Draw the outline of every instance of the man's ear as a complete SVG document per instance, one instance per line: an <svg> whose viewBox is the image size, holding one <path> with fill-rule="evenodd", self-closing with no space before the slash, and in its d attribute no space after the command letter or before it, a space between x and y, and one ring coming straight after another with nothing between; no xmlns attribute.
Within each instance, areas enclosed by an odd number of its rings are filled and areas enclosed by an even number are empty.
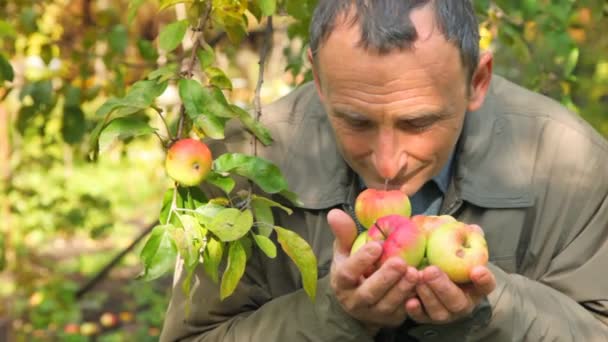
<svg viewBox="0 0 608 342"><path fill-rule="evenodd" d="M317 65L314 60L314 57L310 48L308 48L307 51L307 56L309 63L310 63L314 81L318 96L323 102L323 94L321 90L321 81L319 75L319 71Z"/></svg>
<svg viewBox="0 0 608 342"><path fill-rule="evenodd" d="M489 52L484 52L481 56L477 67L474 73L473 73L469 87L469 100L467 108L468 111L476 111L482 106L489 87L492 76L493 58L492 54Z"/></svg>

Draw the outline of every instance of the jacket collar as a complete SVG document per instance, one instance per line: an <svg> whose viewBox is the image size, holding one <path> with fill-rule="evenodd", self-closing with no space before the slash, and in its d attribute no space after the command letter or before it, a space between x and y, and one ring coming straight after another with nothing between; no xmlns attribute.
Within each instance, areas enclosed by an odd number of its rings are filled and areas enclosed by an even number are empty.
<svg viewBox="0 0 608 342"><path fill-rule="evenodd" d="M484 104L480 110L467 113L463 130L454 159L454 172L452 180L457 197L481 207L492 208L505 208L526 207L532 205L532 197L530 193L530 174L518 168L518 154L514 147L516 136L507 119L501 117L500 100L495 92L495 83L507 82L497 76L492 83ZM280 165L291 189L299 196L304 208L313 209L324 209L347 203L352 203L356 194L356 176L344 160L338 150L333 131L312 83L303 86L297 91L303 94L299 104L294 106L294 110L302 111L298 118L284 158Z"/></svg>

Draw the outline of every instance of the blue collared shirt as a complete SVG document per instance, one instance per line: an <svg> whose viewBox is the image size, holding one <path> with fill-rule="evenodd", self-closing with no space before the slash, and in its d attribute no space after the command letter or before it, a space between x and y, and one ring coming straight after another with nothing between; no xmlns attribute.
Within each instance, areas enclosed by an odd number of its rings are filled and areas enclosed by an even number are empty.
<svg viewBox="0 0 608 342"><path fill-rule="evenodd" d="M453 152L450 157L438 175L425 183L420 190L410 197L410 201L412 206L412 216L420 214L429 215L438 215L443 201L444 196L448 188L450 180L453 161Z"/></svg>

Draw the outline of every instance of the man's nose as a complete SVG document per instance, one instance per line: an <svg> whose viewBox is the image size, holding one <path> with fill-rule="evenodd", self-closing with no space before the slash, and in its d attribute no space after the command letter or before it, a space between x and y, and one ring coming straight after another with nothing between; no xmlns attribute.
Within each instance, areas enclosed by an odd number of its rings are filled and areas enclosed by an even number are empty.
<svg viewBox="0 0 608 342"><path fill-rule="evenodd" d="M396 134L393 132L381 132L377 140L377 144L375 148L373 161L380 176L387 180L391 180L397 177L402 169L406 168L407 158L407 154L399 144Z"/></svg>

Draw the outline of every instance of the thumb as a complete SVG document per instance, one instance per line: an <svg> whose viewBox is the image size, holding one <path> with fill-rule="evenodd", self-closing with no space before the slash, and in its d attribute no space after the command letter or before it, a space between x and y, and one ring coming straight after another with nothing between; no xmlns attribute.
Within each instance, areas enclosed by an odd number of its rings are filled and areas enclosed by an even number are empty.
<svg viewBox="0 0 608 342"><path fill-rule="evenodd" d="M334 247L337 252L349 255L353 243L357 235L357 230L356 225L352 218L345 212L339 209L332 209L327 216L328 223L332 231L336 238L335 240Z"/></svg>

